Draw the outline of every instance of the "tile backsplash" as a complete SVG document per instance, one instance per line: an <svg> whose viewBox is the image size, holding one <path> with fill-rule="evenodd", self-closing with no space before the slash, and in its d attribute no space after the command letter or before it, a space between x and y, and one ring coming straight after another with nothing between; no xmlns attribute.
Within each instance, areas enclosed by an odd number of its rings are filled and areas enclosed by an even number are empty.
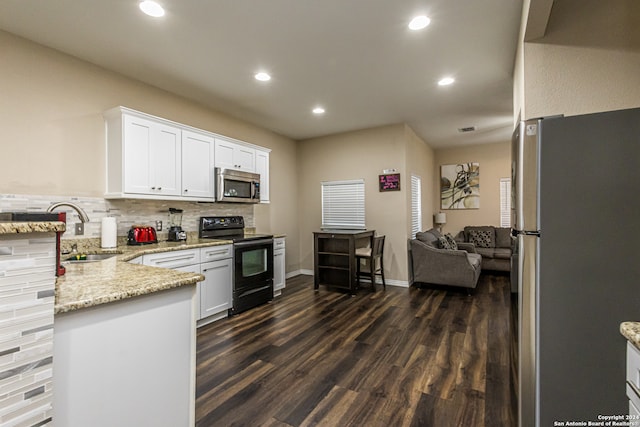
<svg viewBox="0 0 640 427"><path fill-rule="evenodd" d="M158 239L165 240L169 224L169 207L183 209L182 228L188 232L197 232L201 216L216 216L239 215L244 217L246 227L254 227L254 205L227 203L205 203L176 201L129 199L108 200L103 198L12 194L0 194L0 212L44 212L51 204L64 201L74 203L86 212L90 220L85 226L84 236L75 236L74 231L74 224L81 221L74 210L66 206L59 207L56 211L67 212L67 231L62 235L62 239L101 238L101 222L103 217L112 216L117 220L117 236L125 236L132 225L149 225L155 227L158 220L163 222L163 230L158 232Z"/></svg>

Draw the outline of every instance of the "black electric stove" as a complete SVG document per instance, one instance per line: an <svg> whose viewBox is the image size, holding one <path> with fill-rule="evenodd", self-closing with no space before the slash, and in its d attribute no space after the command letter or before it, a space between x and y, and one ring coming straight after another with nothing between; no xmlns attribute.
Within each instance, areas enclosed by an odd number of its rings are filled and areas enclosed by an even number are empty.
<svg viewBox="0 0 640 427"><path fill-rule="evenodd" d="M245 234L244 229L245 225L243 216L200 217L199 237L203 239L217 239L233 241L234 263L233 286L233 297L232 308L228 311L231 315L236 314L265 303L273 299L273 235L257 234Z"/></svg>

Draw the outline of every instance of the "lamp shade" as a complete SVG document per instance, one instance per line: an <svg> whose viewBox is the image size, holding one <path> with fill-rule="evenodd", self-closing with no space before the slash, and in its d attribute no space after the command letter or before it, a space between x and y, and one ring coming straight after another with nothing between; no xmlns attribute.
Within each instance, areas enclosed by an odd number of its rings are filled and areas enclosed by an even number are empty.
<svg viewBox="0 0 640 427"><path fill-rule="evenodd" d="M438 224L445 224L446 222L446 214L441 212L440 212L435 215L435 223Z"/></svg>

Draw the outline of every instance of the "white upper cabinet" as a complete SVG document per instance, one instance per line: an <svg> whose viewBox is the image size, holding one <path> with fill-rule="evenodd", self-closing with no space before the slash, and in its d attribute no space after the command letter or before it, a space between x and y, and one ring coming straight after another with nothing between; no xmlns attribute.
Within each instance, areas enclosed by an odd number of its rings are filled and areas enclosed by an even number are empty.
<svg viewBox="0 0 640 427"><path fill-rule="evenodd" d="M123 107L116 107L104 113L107 137L107 173L105 198L113 199L130 198L215 202L214 167L228 168L261 174L261 201L265 202L269 200L268 166L270 150L238 141L233 141L223 136L157 117Z"/></svg>
<svg viewBox="0 0 640 427"><path fill-rule="evenodd" d="M213 198L215 194L214 191L214 155L215 139L207 135L185 130L182 133L182 194L184 197L205 198Z"/></svg>
<svg viewBox="0 0 640 427"><path fill-rule="evenodd" d="M269 152L256 149L256 165L255 172L260 174L260 199L261 203L268 203L270 199L269 196Z"/></svg>
<svg viewBox="0 0 640 427"><path fill-rule="evenodd" d="M124 163L123 184L124 192L131 193L170 196L180 195L180 161L181 155L180 148L181 130L176 128L134 116L124 115L124 122L122 132L122 137L124 153L123 159Z"/></svg>
<svg viewBox="0 0 640 427"><path fill-rule="evenodd" d="M155 133L152 133L152 138L150 147L151 177L152 182L151 191L163 195L167 195L176 196L180 194L181 184L181 130L173 127L162 124L156 124L155 129Z"/></svg>
<svg viewBox="0 0 640 427"><path fill-rule="evenodd" d="M256 158L256 150L250 147L245 146L229 141L222 139L216 139L215 146L215 166L221 168L233 169L248 172L255 172Z"/></svg>

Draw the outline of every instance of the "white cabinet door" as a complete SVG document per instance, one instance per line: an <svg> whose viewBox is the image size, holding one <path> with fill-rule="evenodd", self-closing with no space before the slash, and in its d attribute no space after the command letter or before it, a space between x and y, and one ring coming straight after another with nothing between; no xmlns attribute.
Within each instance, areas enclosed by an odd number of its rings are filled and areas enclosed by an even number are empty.
<svg viewBox="0 0 640 427"><path fill-rule="evenodd" d="M234 156L235 144L225 140L215 139L215 166L221 168L225 168L236 169L236 165L234 162Z"/></svg>
<svg viewBox="0 0 640 427"><path fill-rule="evenodd" d="M237 146L234 155L234 162L236 162L239 170L250 172L255 172L255 161L256 154L254 149L252 148L241 146Z"/></svg>
<svg viewBox="0 0 640 427"><path fill-rule="evenodd" d="M222 260L214 261L201 264L201 272L205 277L205 281L197 283L200 290L200 319L202 319L228 310L232 305L232 277L233 259L224 259Z"/></svg>
<svg viewBox="0 0 640 427"><path fill-rule="evenodd" d="M123 122L123 138L124 152L123 156L124 166L124 192L131 193L146 194L151 192L151 174L150 169L151 165L150 158L151 143L153 130L153 122L137 117L125 115Z"/></svg>
<svg viewBox="0 0 640 427"><path fill-rule="evenodd" d="M255 172L255 151L253 148L242 146L226 140L220 139L215 139L215 167L239 170L250 172Z"/></svg>
<svg viewBox="0 0 640 427"><path fill-rule="evenodd" d="M179 196L181 191L181 130L176 128L159 123L156 123L151 146L151 167L152 185L151 189L153 194Z"/></svg>
<svg viewBox="0 0 640 427"><path fill-rule="evenodd" d="M182 133L182 196L186 197L203 198L215 198L213 172L215 139L209 136L185 130Z"/></svg>
<svg viewBox="0 0 640 427"><path fill-rule="evenodd" d="M124 153L123 157L124 165L124 193L159 195L180 195L180 185L181 133L180 129L134 116L124 115L123 124L124 128L123 137Z"/></svg>
<svg viewBox="0 0 640 427"><path fill-rule="evenodd" d="M285 238L275 238L274 241L274 292L282 289L286 287L285 271L286 267L285 256Z"/></svg>
<svg viewBox="0 0 640 427"><path fill-rule="evenodd" d="M269 192L269 152L258 150L256 150L256 173L260 174L260 201L263 203L268 203L270 199Z"/></svg>

